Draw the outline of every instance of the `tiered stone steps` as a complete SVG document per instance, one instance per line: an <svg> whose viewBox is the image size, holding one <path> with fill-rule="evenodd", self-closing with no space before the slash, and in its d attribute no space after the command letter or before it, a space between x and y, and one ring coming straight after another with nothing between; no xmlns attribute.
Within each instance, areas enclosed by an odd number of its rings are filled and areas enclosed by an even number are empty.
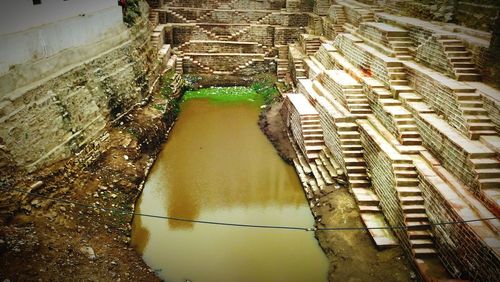
<svg viewBox="0 0 500 282"><path fill-rule="evenodd" d="M464 136L435 114L419 114L417 117L417 125L422 134L423 142L436 156L442 163L444 167L457 177L475 193L482 202L493 212L498 209L498 202L500 199L500 179L499 175L500 163L495 152L479 141L471 140ZM437 138L442 141L435 145Z"/></svg>
<svg viewBox="0 0 500 282"><path fill-rule="evenodd" d="M175 71L177 74L181 74L185 73L183 71L183 58L181 57L177 57L175 65Z"/></svg>
<svg viewBox="0 0 500 282"><path fill-rule="evenodd" d="M318 50L321 46L322 42L321 43L320 37L307 34L301 34L299 40L301 44L301 46L306 56L313 56Z"/></svg>
<svg viewBox="0 0 500 282"><path fill-rule="evenodd" d="M435 256L437 252L434 247L430 230L429 220L426 214L422 193L418 186L419 182L415 168L411 159L409 159L393 164L394 173L396 178L396 189L403 213L405 223L412 251L416 258L423 258Z"/></svg>
<svg viewBox="0 0 500 282"><path fill-rule="evenodd" d="M394 230L401 242L403 247L410 251L424 278L428 275L429 268L436 268L445 273L444 268L436 258L437 252L433 240L430 223L424 203L422 192L419 186L419 179L412 158L408 155L399 152L380 130L386 131L380 123L375 122L374 116L364 120L358 120L363 146L367 152L366 160L371 171L376 193L381 197L381 205L384 213L392 226L405 226L405 229Z"/></svg>
<svg viewBox="0 0 500 282"><path fill-rule="evenodd" d="M345 31L344 30L343 25L346 23L347 19L346 19L344 11L343 6L339 5L331 5L329 9L329 18L333 20L333 27L336 34L340 33Z"/></svg>
<svg viewBox="0 0 500 282"><path fill-rule="evenodd" d="M449 62L452 66L452 68L456 77L459 81L481 81L481 76L475 65L472 60L472 56L470 52L466 49L462 41L457 39L453 36L449 36L441 35L438 40L442 46Z"/></svg>
<svg viewBox="0 0 500 282"><path fill-rule="evenodd" d="M149 13L149 24L151 28L152 28L156 27L159 23L159 15L158 11L151 9Z"/></svg>
<svg viewBox="0 0 500 282"><path fill-rule="evenodd" d="M391 115L395 123L397 130L399 134L398 138L402 145L422 145L422 140L419 133L414 119L412 114L403 107L395 105L397 106L387 106L383 107L386 112Z"/></svg>
<svg viewBox="0 0 500 282"><path fill-rule="evenodd" d="M287 74L288 74L289 70L288 69L288 60L284 59L277 59L277 77L279 82L284 82Z"/></svg>
<svg viewBox="0 0 500 282"><path fill-rule="evenodd" d="M363 92L362 86L348 74L344 71L340 70L327 70L321 78L323 84L329 91L333 95L355 116L360 117L365 117L372 112L371 111L366 95Z"/></svg>
<svg viewBox="0 0 500 282"><path fill-rule="evenodd" d="M255 22L258 24L266 24L267 22L273 15L274 14L270 13L261 18L257 21Z"/></svg>
<svg viewBox="0 0 500 282"><path fill-rule="evenodd" d="M293 73L295 77L294 78L295 81L306 78L306 72L304 67L304 63L302 58L302 54L300 52L297 48L297 47L290 45L289 48L289 60L292 61L293 65Z"/></svg>
<svg viewBox="0 0 500 282"><path fill-rule="evenodd" d="M304 95L300 94L287 94L286 99L291 121L292 121L290 125L292 130L293 135L304 155L309 161L311 161L319 157L319 152L324 148L323 131L320 122L319 114L316 110L310 103Z"/></svg>
<svg viewBox="0 0 500 282"><path fill-rule="evenodd" d="M480 94L474 89L464 89L459 90L455 92L458 102L459 106L463 113L470 136L471 139L476 140L482 135L498 135L494 125L489 117L487 112L484 108L484 105Z"/></svg>
<svg viewBox="0 0 500 282"><path fill-rule="evenodd" d="M323 132L320 124L319 115L301 115L301 123L304 141L305 151L306 155L309 160L319 158L319 153L323 148L324 143L323 138Z"/></svg>

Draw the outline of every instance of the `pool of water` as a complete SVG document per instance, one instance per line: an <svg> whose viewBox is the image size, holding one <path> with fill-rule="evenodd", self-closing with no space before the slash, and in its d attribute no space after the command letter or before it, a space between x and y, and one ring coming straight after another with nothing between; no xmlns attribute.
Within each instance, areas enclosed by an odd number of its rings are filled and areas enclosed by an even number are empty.
<svg viewBox="0 0 500 282"><path fill-rule="evenodd" d="M257 126L260 104L256 102L217 103L206 99L190 99L182 104L180 115L150 174L135 212L193 219L251 224L303 226L312 227L314 222L294 169L281 160L271 144ZM132 242L134 247L161 278L170 281L327 281L328 262L311 232L208 225L135 216L133 221Z"/></svg>

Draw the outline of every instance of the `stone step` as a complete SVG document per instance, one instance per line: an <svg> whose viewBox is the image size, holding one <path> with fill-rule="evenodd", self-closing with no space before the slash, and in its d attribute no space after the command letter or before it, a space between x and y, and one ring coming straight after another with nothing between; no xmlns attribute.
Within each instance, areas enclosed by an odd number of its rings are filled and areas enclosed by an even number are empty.
<svg viewBox="0 0 500 282"><path fill-rule="evenodd" d="M472 58L468 56L465 56L461 57L457 57L449 58L452 63L457 62L472 62Z"/></svg>
<svg viewBox="0 0 500 282"><path fill-rule="evenodd" d="M481 189L492 188L500 188L500 178L488 178L486 179L479 179L478 181Z"/></svg>
<svg viewBox="0 0 500 282"><path fill-rule="evenodd" d="M361 158L344 158L344 159L346 166L365 166L365 161Z"/></svg>
<svg viewBox="0 0 500 282"><path fill-rule="evenodd" d="M349 179L358 180L368 180L368 177L366 173L349 173L348 175Z"/></svg>
<svg viewBox="0 0 500 282"><path fill-rule="evenodd" d="M482 108L484 106L482 101L478 100L459 100L459 102L460 106L470 108Z"/></svg>
<svg viewBox="0 0 500 282"><path fill-rule="evenodd" d="M480 158L476 159L472 159L470 160L472 163L475 169L483 169L500 168L500 162L495 159L491 158Z"/></svg>
<svg viewBox="0 0 500 282"><path fill-rule="evenodd" d="M404 79L397 80L397 79L395 80L389 80L390 85L408 85L408 80Z"/></svg>
<svg viewBox="0 0 500 282"><path fill-rule="evenodd" d="M405 139L415 139L420 138L420 136L419 132L415 131L404 131L400 133L400 136Z"/></svg>
<svg viewBox="0 0 500 282"><path fill-rule="evenodd" d="M407 102L420 102L423 100L421 96L413 92L401 92L403 93L399 93L399 98L404 101Z"/></svg>
<svg viewBox="0 0 500 282"><path fill-rule="evenodd" d="M389 74L389 78L391 79L398 80L402 80L407 78L407 73L403 71L401 72L390 72Z"/></svg>
<svg viewBox="0 0 500 282"><path fill-rule="evenodd" d="M475 170L478 175L479 180L480 179L483 179L500 178L500 168L485 168L483 169L477 169Z"/></svg>
<svg viewBox="0 0 500 282"><path fill-rule="evenodd" d="M396 177L407 178L416 178L417 176L417 172L414 170L398 170L394 172L396 176Z"/></svg>
<svg viewBox="0 0 500 282"><path fill-rule="evenodd" d="M357 124L353 123L336 123L337 126L339 131L353 131L357 132L358 128Z"/></svg>
<svg viewBox="0 0 500 282"><path fill-rule="evenodd" d="M319 139L323 139L324 137L324 135L322 134L303 134L304 141L305 140L310 140Z"/></svg>
<svg viewBox="0 0 500 282"><path fill-rule="evenodd" d="M403 213L425 213L425 206L421 205L403 205L402 207Z"/></svg>
<svg viewBox="0 0 500 282"><path fill-rule="evenodd" d="M307 134L322 134L323 132L324 131L320 128L321 129L306 129L302 130L302 131L304 135Z"/></svg>
<svg viewBox="0 0 500 282"><path fill-rule="evenodd" d="M355 139L349 138L344 138L340 139L340 141L341 145L359 145L360 143L360 139L358 138L353 138Z"/></svg>
<svg viewBox="0 0 500 282"><path fill-rule="evenodd" d="M428 258L435 257L437 254L436 250L432 248L416 248L412 249L413 252L415 257L418 258Z"/></svg>
<svg viewBox="0 0 500 282"><path fill-rule="evenodd" d="M419 196L422 194L420 189L416 187L396 187L396 190L401 197L406 196Z"/></svg>
<svg viewBox="0 0 500 282"><path fill-rule="evenodd" d="M416 131L418 130L416 125L415 123L411 124L405 123L407 124L398 124L397 126L399 131L401 132L405 132L410 131L408 132Z"/></svg>
<svg viewBox="0 0 500 282"><path fill-rule="evenodd" d="M409 118L395 118L395 121L398 127L400 126L407 125L413 125L415 124L415 120L411 117L407 117Z"/></svg>
<svg viewBox="0 0 500 282"><path fill-rule="evenodd" d="M368 188L352 188L352 191L356 199L360 204L360 205L371 206L378 206L379 202L378 196L376 195L374 191Z"/></svg>
<svg viewBox="0 0 500 282"><path fill-rule="evenodd" d="M481 79L481 75L479 74L475 74L471 73L469 74L465 74L461 73L463 74L456 74L457 80L460 81L480 81Z"/></svg>
<svg viewBox="0 0 500 282"><path fill-rule="evenodd" d="M452 64L453 68L475 68L475 65L473 63L469 62L453 62Z"/></svg>
<svg viewBox="0 0 500 282"><path fill-rule="evenodd" d="M422 145L422 139L420 138L403 138L402 142L404 146L405 145L410 146L415 146Z"/></svg>
<svg viewBox="0 0 500 282"><path fill-rule="evenodd" d="M476 92L471 92L473 93L456 93L457 99L459 101L466 101L475 100L479 101L481 100L481 96L480 94Z"/></svg>
<svg viewBox="0 0 500 282"><path fill-rule="evenodd" d="M400 163L395 163L393 165L395 172L398 171L415 171L415 166L413 164L409 163L410 164Z"/></svg>
<svg viewBox="0 0 500 282"><path fill-rule="evenodd" d="M409 241L412 247L413 248L417 249L428 248L433 248L434 246L434 244L432 240L428 239L413 239Z"/></svg>
<svg viewBox="0 0 500 282"><path fill-rule="evenodd" d="M429 232L424 230L410 230L406 233L408 233L408 238L409 236L410 240L419 239L431 239L431 236Z"/></svg>
<svg viewBox="0 0 500 282"><path fill-rule="evenodd" d="M361 188L370 187L370 182L367 180L349 180L349 183L352 188Z"/></svg>
<svg viewBox="0 0 500 282"><path fill-rule="evenodd" d="M414 187L418 186L419 182L418 178L396 178L396 185L399 186L410 187Z"/></svg>
<svg viewBox="0 0 500 282"><path fill-rule="evenodd" d="M338 133L341 139L356 139L360 138L360 136L359 132L355 131L339 131Z"/></svg>
<svg viewBox="0 0 500 282"><path fill-rule="evenodd" d="M495 131L495 127L493 123L468 123L468 126L469 130L474 131Z"/></svg>
<svg viewBox="0 0 500 282"><path fill-rule="evenodd" d="M414 221L406 222L407 229L410 230L426 230L430 229L431 226L428 224L430 224L428 220L429 219L422 221Z"/></svg>
<svg viewBox="0 0 500 282"><path fill-rule="evenodd" d="M449 57L466 57L470 56L470 53L467 51L445 51L445 52L448 58Z"/></svg>
<svg viewBox="0 0 500 282"><path fill-rule="evenodd" d="M304 144L307 146L314 146L318 145L317 146L325 144L324 143L324 142L321 138L320 140L316 139L317 140L304 140Z"/></svg>
<svg viewBox="0 0 500 282"><path fill-rule="evenodd" d="M454 72L457 74L477 74L478 72L479 71L475 68L454 68Z"/></svg>
<svg viewBox="0 0 500 282"><path fill-rule="evenodd" d="M343 152L344 157L359 157L359 158L363 157L364 152L362 151L364 150L360 150L356 151L347 151Z"/></svg>
<svg viewBox="0 0 500 282"><path fill-rule="evenodd" d="M361 145L361 141L356 140L360 143L359 144L349 145L347 145L341 144L341 148L342 152L356 151L363 150L363 147Z"/></svg>
<svg viewBox="0 0 500 282"><path fill-rule="evenodd" d="M482 116L470 115L464 115L465 120L469 123L477 123L486 122L490 122L491 120L488 116L480 115Z"/></svg>
<svg viewBox="0 0 500 282"><path fill-rule="evenodd" d="M487 115L487 111L483 108L477 108L463 107L461 108L464 115Z"/></svg>
<svg viewBox="0 0 500 282"><path fill-rule="evenodd" d="M362 165L346 165L346 169L348 174L353 173L365 173L366 171L366 166Z"/></svg>
<svg viewBox="0 0 500 282"><path fill-rule="evenodd" d="M444 48L445 52L450 51L466 51L466 48L462 45L445 45Z"/></svg>
<svg viewBox="0 0 500 282"><path fill-rule="evenodd" d="M423 205L424 201L423 197L419 196L404 196L400 197L401 202L405 205Z"/></svg>
<svg viewBox="0 0 500 282"><path fill-rule="evenodd" d="M360 212L375 213L381 212L380 208L377 206L372 206L362 205L357 206L359 207Z"/></svg>
<svg viewBox="0 0 500 282"><path fill-rule="evenodd" d="M425 221L429 219L425 213L407 213L409 214L404 214L405 222L420 221Z"/></svg>

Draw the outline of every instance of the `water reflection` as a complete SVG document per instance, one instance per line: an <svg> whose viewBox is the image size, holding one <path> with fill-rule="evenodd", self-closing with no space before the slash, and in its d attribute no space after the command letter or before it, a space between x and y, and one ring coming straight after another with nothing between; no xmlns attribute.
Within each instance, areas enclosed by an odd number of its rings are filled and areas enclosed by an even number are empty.
<svg viewBox="0 0 500 282"><path fill-rule="evenodd" d="M312 226L313 222L297 177L292 167L285 164L277 155L272 146L260 131L257 125L259 105L250 103L236 104L215 104L205 100L190 100L183 106L181 115L146 184L138 209L142 213L163 214L174 217L255 224L270 224ZM183 222L144 218L134 220L133 242L148 264L157 269L162 268L160 276L172 282L187 279L198 281L320 281L326 278L326 260L311 233L295 231L265 230L202 225ZM147 241L144 230L150 233Z"/></svg>

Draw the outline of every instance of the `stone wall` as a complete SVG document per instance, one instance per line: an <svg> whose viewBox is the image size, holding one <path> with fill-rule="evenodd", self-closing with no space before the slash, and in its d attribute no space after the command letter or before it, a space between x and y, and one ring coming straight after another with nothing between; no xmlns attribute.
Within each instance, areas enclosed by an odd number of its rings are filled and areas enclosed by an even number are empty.
<svg viewBox="0 0 500 282"><path fill-rule="evenodd" d="M432 0L434 1L426 0L424 1L401 1L398 7L400 9L392 11L399 11L403 14L408 16L420 18L426 20L431 20L445 22L450 22L476 29L487 31L493 31L493 22L500 8L500 3L495 0Z"/></svg>
<svg viewBox="0 0 500 282"><path fill-rule="evenodd" d="M498 266L500 262L498 256L488 244L479 237L480 234L484 236L485 232L485 223L467 223L465 224L433 225L432 229L436 239L436 244L439 250L440 257L453 277L464 279L471 278L475 281L493 281L500 276L500 270ZM460 196L451 187L432 171L424 165L417 165L417 171L420 183L418 187L422 190L427 213L432 223L449 222L458 222L464 219L463 214L468 213L469 218L474 211L466 210L468 208L464 205L453 206L450 200L461 201Z"/></svg>
<svg viewBox="0 0 500 282"><path fill-rule="evenodd" d="M144 18L136 27L132 39L84 63L29 90L18 89L15 96L11 95L9 100L3 100L0 109L0 137L8 153L18 166L33 169L69 156L78 151L87 143L93 140L106 123L142 99L149 87L151 77L156 74L159 61L156 60L156 51L149 43L149 32L145 32L147 23Z"/></svg>

